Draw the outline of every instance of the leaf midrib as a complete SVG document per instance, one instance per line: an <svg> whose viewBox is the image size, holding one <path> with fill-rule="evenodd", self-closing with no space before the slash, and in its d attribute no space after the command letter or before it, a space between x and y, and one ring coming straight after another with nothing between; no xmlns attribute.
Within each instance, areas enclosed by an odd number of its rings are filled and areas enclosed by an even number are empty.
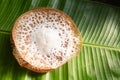
<svg viewBox="0 0 120 80"><path fill-rule="evenodd" d="M111 50L120 51L120 48L116 47L103 45L99 44L90 43L82 41L82 45L84 46L88 46L98 48L108 49ZM10 35L10 31L0 30L0 33L8 35Z"/></svg>
<svg viewBox="0 0 120 80"><path fill-rule="evenodd" d="M0 33L9 35L10 33L10 31L0 30Z"/></svg>
<svg viewBox="0 0 120 80"><path fill-rule="evenodd" d="M89 46L99 48L107 49L111 50L120 51L120 48L116 47L103 45L99 44L95 44L86 42L83 42L83 46Z"/></svg>

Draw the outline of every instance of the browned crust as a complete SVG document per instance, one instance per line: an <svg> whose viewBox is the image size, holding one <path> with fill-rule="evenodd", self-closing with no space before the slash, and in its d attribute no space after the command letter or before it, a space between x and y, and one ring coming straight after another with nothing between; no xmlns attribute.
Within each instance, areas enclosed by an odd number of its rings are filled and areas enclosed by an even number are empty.
<svg viewBox="0 0 120 80"><path fill-rule="evenodd" d="M33 66L27 62L22 58L21 57L16 49L14 49L13 52L13 54L16 59L21 67L24 67L35 72L42 73L47 72L53 70L53 69L48 68L44 67L44 69L41 69Z"/></svg>
<svg viewBox="0 0 120 80"><path fill-rule="evenodd" d="M13 47L13 54L15 58L18 62L21 67L24 67L35 72L42 73L44 73L52 70L54 69L49 68L45 68L45 67L42 69L35 67L31 65L27 62L20 56L18 51L15 46L12 38L11 39L12 35L10 38L11 44L12 49Z"/></svg>
<svg viewBox="0 0 120 80"><path fill-rule="evenodd" d="M74 54L69 57L71 58L68 58L67 62L66 62L62 64L58 67L56 68L58 68L63 65L65 64L73 58L77 56L80 52L82 49L82 38L81 34L78 33L80 41L81 42L77 45L79 48L79 50Z"/></svg>
<svg viewBox="0 0 120 80"><path fill-rule="evenodd" d="M21 18L22 17L30 13L31 12L47 11L45 12L50 11L54 11L58 12L66 18L66 20L70 21L72 25L71 26L72 29L76 35L74 36L78 36L80 40L80 43L77 45L79 48L78 52L72 55L68 60L68 61L72 59L70 58L72 58L79 54L81 50L82 46L82 37L78 29L77 28L77 27L71 18L65 13L59 10L54 9L50 8L35 8L37 9L33 9L21 15L16 21L12 30L12 39L13 39L12 43L14 43L13 52L13 54L17 60L20 65L21 66L33 71L41 73L46 72L53 70L54 69L44 67L44 69L40 69L36 67L33 66L25 61L20 55L17 49L18 44L17 46L14 42L15 41L18 39L14 36L16 35L15 30L15 29L18 25L18 22ZM66 62L62 64L61 65L61 66L66 63Z"/></svg>

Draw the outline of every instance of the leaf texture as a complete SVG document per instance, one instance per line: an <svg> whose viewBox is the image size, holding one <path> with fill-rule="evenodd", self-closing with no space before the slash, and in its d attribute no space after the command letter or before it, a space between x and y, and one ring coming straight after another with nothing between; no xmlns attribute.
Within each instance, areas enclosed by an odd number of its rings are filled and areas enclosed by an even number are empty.
<svg viewBox="0 0 120 80"><path fill-rule="evenodd" d="M109 5L80 0L0 0L0 80L120 80L120 29L120 8ZM14 23L17 18L23 13L29 10L34 8L38 8L39 7L49 7L58 9L63 11L66 13L73 19L77 26L83 37L83 46L81 51L79 55L64 65L57 69L53 71L43 74L35 73L25 69L19 66L12 54L12 50L10 42L10 34Z"/></svg>

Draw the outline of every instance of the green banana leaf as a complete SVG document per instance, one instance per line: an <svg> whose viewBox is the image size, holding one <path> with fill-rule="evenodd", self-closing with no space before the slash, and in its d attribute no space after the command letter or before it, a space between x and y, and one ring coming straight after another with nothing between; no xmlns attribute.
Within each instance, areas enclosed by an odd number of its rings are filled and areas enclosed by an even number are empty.
<svg viewBox="0 0 120 80"><path fill-rule="evenodd" d="M80 0L0 0L0 80L120 80L120 7L115 7L110 5L98 3L93 2L85 0L86 1ZM12 48L10 42L10 37L12 28L15 21L21 14L33 8L37 8L38 7L49 7L58 9L63 11L66 13L73 19L82 35L83 38L82 49L79 55L64 65L57 69L47 73L42 74L33 72L19 66L12 54Z"/></svg>

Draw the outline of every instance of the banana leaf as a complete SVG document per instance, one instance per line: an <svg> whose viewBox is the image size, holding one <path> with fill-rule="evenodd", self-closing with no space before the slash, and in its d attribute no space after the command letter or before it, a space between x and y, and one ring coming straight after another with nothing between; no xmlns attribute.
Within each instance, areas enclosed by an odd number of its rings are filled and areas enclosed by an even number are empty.
<svg viewBox="0 0 120 80"><path fill-rule="evenodd" d="M115 7L110 5L93 2L85 0L86 1L80 0L0 0L0 80L120 80L120 7ZM19 66L19 65L12 54L12 48L10 42L11 31L14 23L17 18L23 13L29 10L34 8L38 8L39 7L49 7L58 9L63 11L66 13L73 19L82 35L83 39L82 46L83 44L82 49L79 55L64 65L57 69L43 74L33 72Z"/></svg>

